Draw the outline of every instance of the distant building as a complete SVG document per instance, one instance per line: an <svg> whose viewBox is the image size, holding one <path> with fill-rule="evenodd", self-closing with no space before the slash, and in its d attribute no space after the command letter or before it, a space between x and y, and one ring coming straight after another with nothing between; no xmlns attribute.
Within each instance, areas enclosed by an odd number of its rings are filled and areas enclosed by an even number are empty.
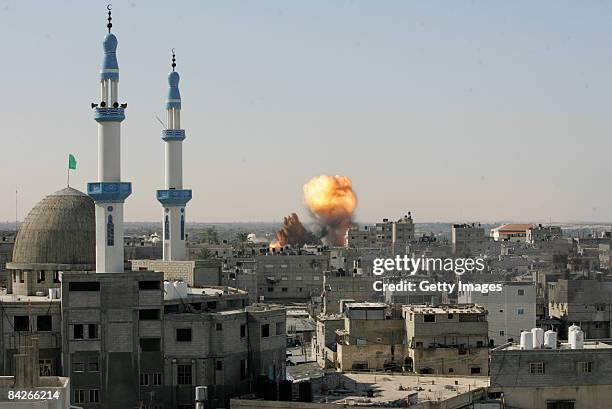
<svg viewBox="0 0 612 409"><path fill-rule="evenodd" d="M452 251L455 256L468 256L480 254L483 250L486 240L484 229L481 225L472 223L473 224L453 224L451 230Z"/></svg>
<svg viewBox="0 0 612 409"><path fill-rule="evenodd" d="M502 346L491 350L490 385L490 392L502 393L506 407L519 408L574 409L608 409L612 400L612 345L604 342L586 341L581 349L572 349L567 343L562 343L558 349L522 349L516 344Z"/></svg>
<svg viewBox="0 0 612 409"><path fill-rule="evenodd" d="M602 339L611 337L611 315L612 281L586 280L574 280L560 279L555 283L549 284L548 309L550 317L560 319L565 325L559 336L566 340L567 327L573 324L580 325L587 339Z"/></svg>
<svg viewBox="0 0 612 409"><path fill-rule="evenodd" d="M504 225L491 229L491 235L495 241L512 241L525 242L526 240L528 230L534 226L531 224L504 224Z"/></svg>
<svg viewBox="0 0 612 409"><path fill-rule="evenodd" d="M538 226L533 226L527 230L526 237L526 242L532 244L539 242L546 241L550 241L562 238L563 234L561 227L555 226L544 226L541 224L536 225Z"/></svg>
<svg viewBox="0 0 612 409"><path fill-rule="evenodd" d="M322 289L323 307L323 314L332 314L341 312L340 305L341 301L349 299L358 302L368 302L381 301L382 295L373 289L373 283L379 278L372 276L366 276L359 274L350 273L343 270L337 270L333 271L326 271L323 276L324 278Z"/></svg>
<svg viewBox="0 0 612 409"><path fill-rule="evenodd" d="M501 345L505 343L519 340L521 331L530 330L536 326L536 291L535 284L531 282L503 282L502 291L483 293L479 291L469 292L463 292L459 294L459 303L472 304L484 307L487 311L488 333L490 345Z"/></svg>
<svg viewBox="0 0 612 409"><path fill-rule="evenodd" d="M386 218L372 226L364 226L363 230L358 227L351 227L347 234L347 246L353 248L370 248L374 247L387 248L401 248L415 241L415 233L413 220L410 211L408 214L396 221L391 221Z"/></svg>

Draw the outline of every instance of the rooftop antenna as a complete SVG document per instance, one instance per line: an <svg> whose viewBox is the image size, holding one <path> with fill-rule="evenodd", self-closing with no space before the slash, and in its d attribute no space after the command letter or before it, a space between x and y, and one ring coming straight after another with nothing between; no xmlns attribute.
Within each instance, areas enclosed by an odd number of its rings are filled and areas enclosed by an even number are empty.
<svg viewBox="0 0 612 409"><path fill-rule="evenodd" d="M109 34L111 32L112 24L112 20L111 11L112 9L111 4L108 4L106 8L107 8L108 12L108 19L107 17L108 22L107 26Z"/></svg>

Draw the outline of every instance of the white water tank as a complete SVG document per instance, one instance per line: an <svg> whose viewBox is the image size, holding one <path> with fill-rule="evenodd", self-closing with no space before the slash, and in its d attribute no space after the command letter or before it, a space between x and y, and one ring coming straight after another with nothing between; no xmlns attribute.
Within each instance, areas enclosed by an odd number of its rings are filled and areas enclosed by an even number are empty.
<svg viewBox="0 0 612 409"><path fill-rule="evenodd" d="M543 347L544 341L544 330L541 328L532 328L531 333L532 331L533 341L533 348L536 349L540 349Z"/></svg>
<svg viewBox="0 0 612 409"><path fill-rule="evenodd" d="M577 330L570 331L569 338L571 349L583 349L584 343L584 332L579 329Z"/></svg>
<svg viewBox="0 0 612 409"><path fill-rule="evenodd" d="M523 331L521 332L520 343L520 348L524 350L529 350L533 349L533 336L532 332L528 331Z"/></svg>
<svg viewBox="0 0 612 409"><path fill-rule="evenodd" d="M186 299L188 294L188 288L187 283L186 283L182 281L175 281L174 283L175 291L176 289L177 298L184 299Z"/></svg>
<svg viewBox="0 0 612 409"><path fill-rule="evenodd" d="M568 329L568 340L571 333L572 332L576 330L580 330L580 327L574 324L572 324Z"/></svg>
<svg viewBox="0 0 612 409"><path fill-rule="evenodd" d="M544 333L544 347L547 348L552 349L556 349L557 345L557 334L555 331L549 330Z"/></svg>
<svg viewBox="0 0 612 409"><path fill-rule="evenodd" d="M164 281L164 300L172 300L178 298L177 295L175 287L173 283L168 281Z"/></svg>

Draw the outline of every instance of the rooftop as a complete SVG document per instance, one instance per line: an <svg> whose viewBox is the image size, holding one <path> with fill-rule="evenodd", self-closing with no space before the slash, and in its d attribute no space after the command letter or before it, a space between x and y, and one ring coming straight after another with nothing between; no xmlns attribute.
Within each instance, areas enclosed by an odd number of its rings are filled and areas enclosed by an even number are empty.
<svg viewBox="0 0 612 409"><path fill-rule="evenodd" d="M417 313L434 314L450 314L475 313L482 314L486 312L486 308L476 305L447 306L442 306L436 307L425 305L406 305L401 308L405 311L409 311Z"/></svg>
<svg viewBox="0 0 612 409"><path fill-rule="evenodd" d="M411 393L418 393L418 401L435 401L448 399L475 389L488 386L489 382L489 377L450 377L410 375L366 374L343 373L343 388L338 387L330 390L328 395L315 397L316 401L322 402L326 401L330 402L352 404L356 403L373 405L407 398ZM374 390L374 397L367 397L366 390Z"/></svg>
<svg viewBox="0 0 612 409"><path fill-rule="evenodd" d="M551 351L565 350L569 351L592 350L603 350L608 349L612 350L612 340L607 341L585 341L582 349L572 349L569 343L565 342L561 343L557 349L551 349L547 348L526 350L520 348L520 344L516 343L503 345L493 349L492 351L499 351L504 350L513 351L536 352Z"/></svg>
<svg viewBox="0 0 612 409"><path fill-rule="evenodd" d="M351 302L346 304L347 309L348 308L388 308L387 304L378 302Z"/></svg>

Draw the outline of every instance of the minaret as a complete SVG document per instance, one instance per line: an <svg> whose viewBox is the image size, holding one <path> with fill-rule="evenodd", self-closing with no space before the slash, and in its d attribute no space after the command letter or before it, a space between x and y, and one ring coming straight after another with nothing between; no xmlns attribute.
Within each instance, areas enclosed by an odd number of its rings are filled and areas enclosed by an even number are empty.
<svg viewBox="0 0 612 409"><path fill-rule="evenodd" d="M95 119L98 123L98 182L88 183L88 195L94 200L96 207L96 271L100 273L105 272L124 272L124 244L123 205L124 201L131 193L131 182L121 182L120 127L125 117L124 111L128 104L118 104L118 91L119 71L116 54L117 38L111 32L112 27L110 6L106 6L108 10L108 33L103 40L104 57L100 77L101 98L99 104L91 103Z"/></svg>
<svg viewBox="0 0 612 409"><path fill-rule="evenodd" d="M157 200L163 205L163 260L186 260L185 211L186 204L192 199L192 190L183 189L182 166L182 142L185 138L185 132L180 125L181 99L179 89L179 74L175 71L176 63L175 55L173 49L172 58L172 70L168 76L169 90L166 102L167 118L167 129L162 131L162 138L165 142L165 190L157 190Z"/></svg>

